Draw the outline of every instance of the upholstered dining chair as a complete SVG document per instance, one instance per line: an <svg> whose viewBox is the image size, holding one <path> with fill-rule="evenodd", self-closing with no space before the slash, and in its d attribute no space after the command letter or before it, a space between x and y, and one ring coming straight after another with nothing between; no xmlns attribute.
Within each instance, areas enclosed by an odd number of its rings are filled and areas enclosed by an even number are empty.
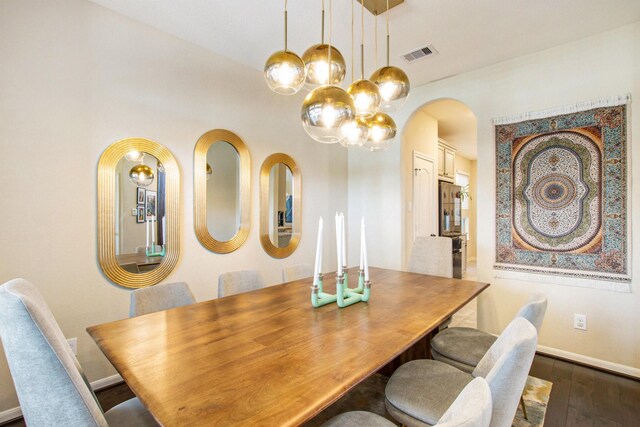
<svg viewBox="0 0 640 427"><path fill-rule="evenodd" d="M223 297L246 292L262 288L264 287L264 281L259 271L255 270L246 270L242 271L238 271L221 274L218 281L218 297Z"/></svg>
<svg viewBox="0 0 640 427"><path fill-rule="evenodd" d="M451 365L466 372L471 372L498 337L474 328L458 327L451 327L441 331L431 340L431 352L434 359ZM515 317L522 317L526 319L539 331L543 321L547 305L547 300L545 296L540 294L533 294L528 301L518 312ZM528 419L526 407L523 397L520 401L525 419Z"/></svg>
<svg viewBox="0 0 640 427"><path fill-rule="evenodd" d="M450 327L439 332L431 341L432 358L449 364L467 372L471 373L497 338L493 335L473 328L461 327ZM539 331L543 321L547 305L547 300L545 296L540 294L533 294L528 301L518 312L515 317L522 317L526 319Z"/></svg>
<svg viewBox="0 0 640 427"><path fill-rule="evenodd" d="M0 334L23 414L26 424L33 427L58 425L63 426L158 426L155 420L137 398L129 400L104 413L101 408L77 360L46 303L34 285L23 279L14 279L0 286Z"/></svg>
<svg viewBox="0 0 640 427"><path fill-rule="evenodd" d="M452 239L447 237L425 236L421 236L415 238L407 267L407 271L411 272L451 278L453 277L453 266Z"/></svg>
<svg viewBox="0 0 640 427"><path fill-rule="evenodd" d="M130 311L129 316L133 317L164 310L187 305L194 304L196 301L187 283L183 282L160 284L148 287L136 289L130 293Z"/></svg>
<svg viewBox="0 0 640 427"><path fill-rule="evenodd" d="M492 404L491 391L487 382L483 377L477 377L467 384L437 423L436 427L489 427L492 413ZM359 427L363 426L378 427L395 427L396 425L385 418L373 413L361 411L354 411L341 414L333 418L323 425L323 427Z"/></svg>
<svg viewBox="0 0 640 427"><path fill-rule="evenodd" d="M424 236L419 236L414 239L411 253L407 267L407 271L417 273L449 278L453 278L453 266L452 239L448 237ZM441 323L439 328L444 330L451 322L453 318L450 317Z"/></svg>
<svg viewBox="0 0 640 427"><path fill-rule="evenodd" d="M308 264L294 264L296 265L286 266L283 269L283 283L285 283L305 278L312 277L314 273L312 267Z"/></svg>
<svg viewBox="0 0 640 427"><path fill-rule="evenodd" d="M465 386L475 378L482 377L488 382L492 397L492 411L490 427L510 427L516 412L520 396L524 388L537 345L537 332L528 320L518 317L511 322L485 355L471 374L436 360L414 360L400 366L389 379L385 391L385 405L390 415L406 426L423 426L436 424Z"/></svg>

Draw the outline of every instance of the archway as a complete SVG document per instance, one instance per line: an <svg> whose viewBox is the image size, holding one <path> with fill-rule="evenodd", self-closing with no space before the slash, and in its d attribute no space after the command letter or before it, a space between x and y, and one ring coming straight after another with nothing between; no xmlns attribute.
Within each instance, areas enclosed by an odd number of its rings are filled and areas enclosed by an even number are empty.
<svg viewBox="0 0 640 427"><path fill-rule="evenodd" d="M454 99L437 99L424 104L413 112L404 126L401 137L401 146L404 224L403 231L403 263L406 265L414 238L418 235L440 235L438 207L438 181L447 181L463 187L463 199L461 217L461 231L464 235L466 245L464 257L471 267L475 265L477 242L477 212L476 205L477 177L477 119L472 110L463 103ZM469 267L467 277L473 277L474 269ZM434 171L431 178L429 170L432 161Z"/></svg>

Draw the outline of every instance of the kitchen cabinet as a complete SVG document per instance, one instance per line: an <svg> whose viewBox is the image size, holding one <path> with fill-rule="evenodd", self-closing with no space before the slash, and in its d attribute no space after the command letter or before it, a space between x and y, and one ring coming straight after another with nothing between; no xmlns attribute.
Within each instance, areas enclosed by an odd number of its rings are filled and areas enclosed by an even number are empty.
<svg viewBox="0 0 640 427"><path fill-rule="evenodd" d="M448 144L443 140L439 138L438 143L438 171L439 179L448 181L453 182L455 177L455 157L456 149Z"/></svg>

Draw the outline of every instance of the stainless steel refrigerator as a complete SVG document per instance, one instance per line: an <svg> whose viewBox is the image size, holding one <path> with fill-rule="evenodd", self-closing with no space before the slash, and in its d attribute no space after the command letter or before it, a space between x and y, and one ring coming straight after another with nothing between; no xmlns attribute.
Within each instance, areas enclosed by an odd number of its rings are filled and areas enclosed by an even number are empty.
<svg viewBox="0 0 640 427"><path fill-rule="evenodd" d="M453 278L462 278L462 226L461 203L461 186L456 185L443 181L439 181L439 232L440 236L452 238L453 262Z"/></svg>
<svg viewBox="0 0 640 427"><path fill-rule="evenodd" d="M462 234L461 223L461 187L444 181L439 181L439 228L441 236L458 236Z"/></svg>

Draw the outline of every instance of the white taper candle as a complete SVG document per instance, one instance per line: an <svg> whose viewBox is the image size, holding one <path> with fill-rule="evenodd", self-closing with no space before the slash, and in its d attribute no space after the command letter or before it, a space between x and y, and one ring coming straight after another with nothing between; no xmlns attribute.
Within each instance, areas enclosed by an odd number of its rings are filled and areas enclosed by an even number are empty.
<svg viewBox="0 0 640 427"><path fill-rule="evenodd" d="M367 255L366 234L366 228L364 224L364 220L363 219L362 232L363 238L362 236L364 251L364 257L363 255L364 261L364 274L365 282L369 280L368 259Z"/></svg>
<svg viewBox="0 0 640 427"><path fill-rule="evenodd" d="M313 285L316 286L318 285L318 277L321 272L322 266L322 257L323 235L323 220L321 216L319 220L317 243L316 254L314 270Z"/></svg>
<svg viewBox="0 0 640 427"><path fill-rule="evenodd" d="M364 218L362 218L361 221L361 238L360 253L360 257L359 268L362 272L364 269L364 222Z"/></svg>
<svg viewBox="0 0 640 427"><path fill-rule="evenodd" d="M336 213L335 221L336 229L336 239L337 261L337 274L340 275L342 271L342 265L341 246L342 248L341 241L341 224L340 219L338 214Z"/></svg>
<svg viewBox="0 0 640 427"><path fill-rule="evenodd" d="M342 256L342 269L343 267L342 273L344 274L347 268L348 268L346 250L346 235L345 218L343 213L340 213L341 229L341 242L342 248L341 246Z"/></svg>
<svg viewBox="0 0 640 427"><path fill-rule="evenodd" d="M161 244L164 245L166 241L166 216L163 216L162 219L162 240Z"/></svg>

